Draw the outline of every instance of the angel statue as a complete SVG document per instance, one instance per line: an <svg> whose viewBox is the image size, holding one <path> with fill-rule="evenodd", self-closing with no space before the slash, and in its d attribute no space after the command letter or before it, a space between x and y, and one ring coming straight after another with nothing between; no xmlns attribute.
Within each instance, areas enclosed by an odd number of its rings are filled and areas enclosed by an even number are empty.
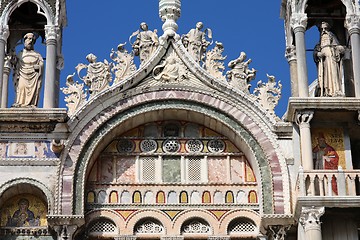
<svg viewBox="0 0 360 240"><path fill-rule="evenodd" d="M140 25L140 29L143 31L138 30L131 35L129 39L130 44L131 44L134 51L134 55L140 57L140 60L141 64L142 64L148 60L153 54L157 48L159 44L159 40L157 35L157 31L156 28L153 32L149 30L148 29L148 25L144 22L143 21ZM131 40L136 35L136 39L132 44Z"/></svg>
<svg viewBox="0 0 360 240"><path fill-rule="evenodd" d="M211 42L206 39L206 35L211 41L212 39L212 33L211 29L207 29L204 31L202 31L203 27L203 23L202 22L198 22L195 29L191 29L188 33L182 36L182 41L184 45L187 49L190 55L192 55L195 61L198 62L204 60L204 56L208 46L212 44L212 40Z"/></svg>
<svg viewBox="0 0 360 240"><path fill-rule="evenodd" d="M94 96L95 95L108 87L110 82L111 82L111 78L110 65L107 60L104 60L104 62L97 62L97 58L94 54L90 53L86 57L89 63L88 65L81 63L76 66L77 73L80 79L84 81L84 82L89 88L90 97ZM87 73L88 74L83 77L80 76L80 71L86 68L87 68Z"/></svg>

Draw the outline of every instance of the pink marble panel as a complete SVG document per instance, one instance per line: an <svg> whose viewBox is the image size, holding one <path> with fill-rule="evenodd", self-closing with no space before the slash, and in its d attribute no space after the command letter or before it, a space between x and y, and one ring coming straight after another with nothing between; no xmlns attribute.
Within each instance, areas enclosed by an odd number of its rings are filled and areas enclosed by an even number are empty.
<svg viewBox="0 0 360 240"><path fill-rule="evenodd" d="M240 183L244 182L243 177L244 179L244 164L241 158L235 158L231 159L231 182L234 183Z"/></svg>
<svg viewBox="0 0 360 240"><path fill-rule="evenodd" d="M130 158L125 158L117 159L116 162L116 174L117 182L130 183L135 183L135 161L134 157L128 157Z"/></svg>
<svg viewBox="0 0 360 240"><path fill-rule="evenodd" d="M209 182L226 182L227 176L226 171L226 167L225 160L226 162L226 157L220 158L209 157L208 160L208 174Z"/></svg>
<svg viewBox="0 0 360 240"><path fill-rule="evenodd" d="M114 178L113 173L113 162L111 158L102 158L100 162L101 164L101 177L100 181L105 182L112 182Z"/></svg>

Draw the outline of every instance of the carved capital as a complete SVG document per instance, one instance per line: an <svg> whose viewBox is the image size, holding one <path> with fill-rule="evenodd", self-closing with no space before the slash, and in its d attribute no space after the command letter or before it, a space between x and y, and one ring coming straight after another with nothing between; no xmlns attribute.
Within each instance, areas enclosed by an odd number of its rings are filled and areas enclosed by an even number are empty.
<svg viewBox="0 0 360 240"><path fill-rule="evenodd" d="M291 227L291 225L283 226L285 225L270 225L269 228L269 239L274 240L285 240L285 237L287 232Z"/></svg>
<svg viewBox="0 0 360 240"><path fill-rule="evenodd" d="M312 111L304 111L300 112L297 112L296 115L296 124L300 126L300 127L305 126L309 126L310 122L311 121L313 117L313 113L315 113Z"/></svg>
<svg viewBox="0 0 360 240"><path fill-rule="evenodd" d="M8 25L1 25L0 28L0 40L4 41L6 42L8 38L10 33Z"/></svg>
<svg viewBox="0 0 360 240"><path fill-rule="evenodd" d="M287 58L288 62L290 62L296 60L297 60L296 55L296 47L292 45L290 46L288 46L286 47L285 56Z"/></svg>
<svg viewBox="0 0 360 240"><path fill-rule="evenodd" d="M344 24L345 26L348 30L350 34L351 35L355 33L360 34L360 16L355 14L351 14L346 16L345 24Z"/></svg>
<svg viewBox="0 0 360 240"><path fill-rule="evenodd" d="M291 22L291 26L294 32L305 32L307 24L307 14L303 13L295 13L292 15Z"/></svg>
<svg viewBox="0 0 360 240"><path fill-rule="evenodd" d="M299 221L302 225L304 227L305 231L312 229L319 229L321 228L320 223L321 225L320 218L325 212L325 208L323 207L302 207L302 211L300 216Z"/></svg>
<svg viewBox="0 0 360 240"><path fill-rule="evenodd" d="M46 25L45 28L45 34L46 42L55 40L56 41L58 40L59 36L60 28L58 26L52 25Z"/></svg>
<svg viewBox="0 0 360 240"><path fill-rule="evenodd" d="M179 17L180 17L181 13L181 1L179 0L160 0L159 3L159 15L162 20L164 23L162 27L163 30L165 35L174 37L178 28L178 26L176 22Z"/></svg>

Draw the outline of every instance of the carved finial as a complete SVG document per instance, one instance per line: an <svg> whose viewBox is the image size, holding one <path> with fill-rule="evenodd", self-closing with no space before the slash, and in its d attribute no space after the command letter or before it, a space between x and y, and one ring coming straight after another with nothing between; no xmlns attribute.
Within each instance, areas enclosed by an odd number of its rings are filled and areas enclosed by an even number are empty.
<svg viewBox="0 0 360 240"><path fill-rule="evenodd" d="M165 37L168 36L172 37L176 36L176 32L178 28L178 26L176 22L179 17L180 17L181 13L181 1L179 0L160 0L159 3L159 15L162 20L164 23L162 27Z"/></svg>
<svg viewBox="0 0 360 240"><path fill-rule="evenodd" d="M271 114L275 114L274 109L278 103L279 100L281 96L281 92L282 86L280 81L277 83L274 76L270 75L267 74L268 80L269 81L265 84L260 80L257 84L257 88L255 88L254 93L256 96L259 103Z"/></svg>

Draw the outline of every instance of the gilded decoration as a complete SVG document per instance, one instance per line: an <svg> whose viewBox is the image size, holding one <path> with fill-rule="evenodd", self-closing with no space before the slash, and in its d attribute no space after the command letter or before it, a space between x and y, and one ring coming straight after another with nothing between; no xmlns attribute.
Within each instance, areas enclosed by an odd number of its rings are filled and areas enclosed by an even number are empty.
<svg viewBox="0 0 360 240"><path fill-rule="evenodd" d="M37 197L33 195L29 194L22 194L8 200L1 209L1 227L36 227L47 226L46 213L47 215L47 208L43 201Z"/></svg>
<svg viewBox="0 0 360 240"><path fill-rule="evenodd" d="M343 128L312 128L312 141L314 168L316 169L337 170L340 165L344 169L346 169L345 148L344 142L345 142Z"/></svg>

